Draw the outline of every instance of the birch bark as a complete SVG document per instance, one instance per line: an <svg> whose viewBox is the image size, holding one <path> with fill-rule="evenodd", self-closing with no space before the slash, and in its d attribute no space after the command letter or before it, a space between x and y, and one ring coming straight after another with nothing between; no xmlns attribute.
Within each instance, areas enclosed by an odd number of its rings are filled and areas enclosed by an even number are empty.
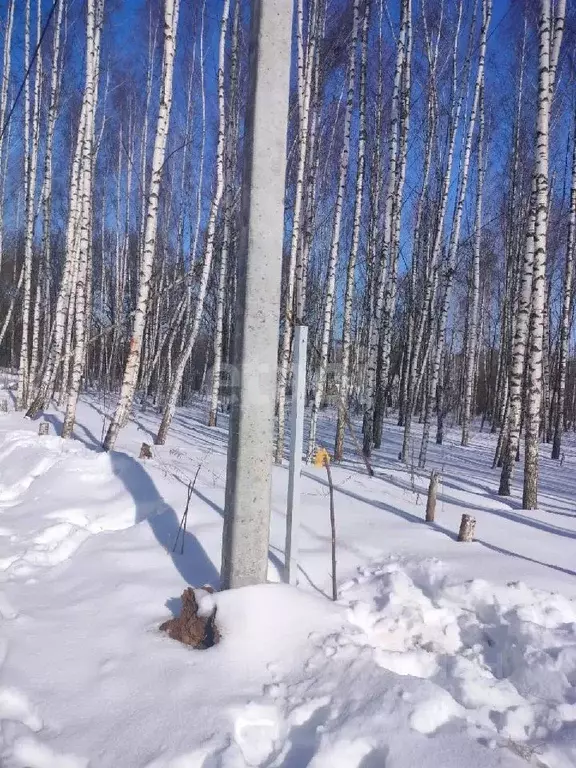
<svg viewBox="0 0 576 768"><path fill-rule="evenodd" d="M360 230L362 214L365 166L366 130L366 85L368 34L370 10L370 2L367 0L365 7L361 35L361 54L359 100L359 133L357 155L356 189L351 249L347 265L342 336L342 356L339 389L338 416L334 452L334 461L341 461L343 457L345 430L349 397L352 329L352 313L357 260L360 240Z"/></svg>
<svg viewBox="0 0 576 768"><path fill-rule="evenodd" d="M549 196L549 150L550 110L554 87L554 80L563 30L566 0L557 0L553 29L552 24L550 0L541 0L539 23L539 72L536 135L534 262L529 333L529 346L527 364L527 394L523 504L523 509L536 509L538 501L539 451L540 422L542 399L543 356L546 283L547 235Z"/></svg>
<svg viewBox="0 0 576 768"><path fill-rule="evenodd" d="M479 101L479 124L477 166L476 210L475 214L473 256L471 273L470 304L468 313L466 362L465 375L462 435L462 446L468 446L470 438L470 423L472 415L473 390L474 386L477 349L478 315L480 292L480 259L482 235L482 200L485 168L484 170L484 79L481 81Z"/></svg>
<svg viewBox="0 0 576 768"><path fill-rule="evenodd" d="M4 141L6 137L3 130L5 123L8 93L10 81L11 65L11 53L15 0L9 0L6 15L5 27L3 45L3 58L2 79L0 87L0 173L2 170ZM0 200L0 269L3 261L3 238L4 226L3 222L4 208L4 178L3 176L2 189L2 194Z"/></svg>
<svg viewBox="0 0 576 768"><path fill-rule="evenodd" d="M157 237L159 195L164 163L172 100L173 75L179 5L179 0L164 0L164 43L160 103L158 115L150 181L148 193L145 231L139 278L137 301L133 322L130 343L118 405L104 441L104 450L111 450L114 446L120 429L127 419L133 401L140 364L146 317L149 302L150 286Z"/></svg>
<svg viewBox="0 0 576 768"><path fill-rule="evenodd" d="M178 396L181 388L185 369L197 339L203 312L208 282L211 271L215 241L216 223L224 189L224 155L226 126L225 103L225 64L226 42L230 4L230 0L224 0L220 29L218 68L218 94L219 122L216 152L216 187L211 203L201 277L191 325L185 332L185 343L178 356L167 396L162 419L155 441L157 445L164 445L174 415Z"/></svg>
<svg viewBox="0 0 576 768"><path fill-rule="evenodd" d="M484 74L487 37L491 16L491 0L482 0L482 21L480 34L479 57L472 104L464 144L464 152L459 177L459 189L448 249L448 255L444 279L444 289L441 302L437 343L432 363L431 393L433 398L437 396L440 379L442 359L444 351L447 323L456 263L456 258L459 244L460 230L468 181L469 165L472 146L472 139L477 116L481 85ZM421 457L426 455L426 444L429 438L429 419L424 425L422 441ZM442 443L442 422L440 419L437 442ZM442 416L440 407L437 412Z"/></svg>
<svg viewBox="0 0 576 768"><path fill-rule="evenodd" d="M358 37L359 15L360 0L354 0L352 34L349 51L347 93L346 106L344 118L343 141L340 156L338 184L326 280L326 300L322 325L317 376L310 420L307 456L311 456L315 450L318 413L324 393L326 381L330 336L333 319L336 274L341 228L344 196L348 174L351 122L354 99L356 71L356 52Z"/></svg>
<svg viewBox="0 0 576 768"><path fill-rule="evenodd" d="M406 56L408 0L402 0L400 31L398 37L389 133L389 166L385 202L382 246L378 265L373 264L372 277L374 298L370 302L370 316L366 381L366 401L364 409L364 424L363 451L366 456L370 456L373 446L373 431L377 381L377 369L380 346L380 333L387 271L390 262L394 228L393 218L395 199L398 182L398 150L400 114L400 103L404 62Z"/></svg>
<svg viewBox="0 0 576 768"><path fill-rule="evenodd" d="M79 236L74 319L70 318L70 327L73 328L75 339L74 351L71 359L70 382L62 431L62 438L71 438L74 425L76 408L85 361L87 315L87 283L91 278L89 267L92 228L93 162L97 89L99 69L99 42L104 0L87 0L87 8L86 37L87 41L85 87L84 95L85 105L85 125L83 135L79 190L80 196L80 229Z"/></svg>
<svg viewBox="0 0 576 768"><path fill-rule="evenodd" d="M312 86L313 82L318 19L318 3L314 2L308 38L307 51L304 50L304 0L298 0L297 11L297 43L299 120L298 143L298 163L296 177L293 218L285 295L284 316L278 373L277 392L277 432L275 452L275 462L281 465L284 452L286 395L294 319L294 297L296 281L296 268L301 242L302 211L305 189L305 175L307 160ZM299 288L301 292L301 274Z"/></svg>
<svg viewBox="0 0 576 768"><path fill-rule="evenodd" d="M558 354L558 383L552 454L552 459L559 459L561 454L562 436L564 429L566 402L566 387L571 315L574 274L574 260L576 256L576 116L574 122L574 130L569 218L569 226L565 262L561 321Z"/></svg>
<svg viewBox="0 0 576 768"><path fill-rule="evenodd" d="M231 236L231 228L232 208L234 200L234 181L239 122L237 113L238 105L238 37L240 9L240 2L236 1L233 24L231 61L230 88L228 130L225 143L225 193L223 209L223 217L224 221L222 246L221 251L217 301L216 328L214 344L214 363L212 369L212 384L211 399L208 426L216 426L221 379L223 354L224 317L229 255Z"/></svg>
<svg viewBox="0 0 576 768"><path fill-rule="evenodd" d="M32 114L30 118L30 90L27 77L25 84L25 119L24 123L25 139L26 204L25 221L23 302L22 307L22 326L17 396L17 409L24 409L28 403L30 379L30 367L29 344L32 279L32 267L35 213L36 183L39 142L41 63L41 55L39 50L36 60L33 97ZM26 0L25 11L25 66L27 70L30 63L30 0ZM40 14L41 7L39 2L36 10Z"/></svg>

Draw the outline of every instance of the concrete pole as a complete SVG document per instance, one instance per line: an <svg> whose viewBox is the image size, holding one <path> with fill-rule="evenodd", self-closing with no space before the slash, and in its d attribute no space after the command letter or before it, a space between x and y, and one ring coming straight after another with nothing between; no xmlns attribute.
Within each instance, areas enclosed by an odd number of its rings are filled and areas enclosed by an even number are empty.
<svg viewBox="0 0 576 768"><path fill-rule="evenodd" d="M245 131L245 161L241 208L241 229L239 242L235 326L232 354L233 366L222 557L221 587L225 589L265 582L267 577L276 378L281 285L286 149L292 22L292 2L285 0L253 0L250 37L249 86Z"/></svg>
<svg viewBox="0 0 576 768"><path fill-rule="evenodd" d="M285 554L285 580L292 585L297 585L298 559L298 545L300 522L300 491L304 425L307 348L308 327L296 324L294 338L294 353L292 393L290 439L289 476L287 506L287 518Z"/></svg>

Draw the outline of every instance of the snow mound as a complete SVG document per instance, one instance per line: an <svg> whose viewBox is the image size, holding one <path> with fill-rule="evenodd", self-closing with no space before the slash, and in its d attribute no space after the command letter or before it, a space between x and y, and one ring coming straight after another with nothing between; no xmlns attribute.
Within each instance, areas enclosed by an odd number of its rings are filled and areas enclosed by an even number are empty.
<svg viewBox="0 0 576 768"><path fill-rule="evenodd" d="M343 586L342 594L350 603L349 620L359 631L347 639L351 643L371 648L376 664L397 674L425 678L442 690L437 699L420 705L411 717L411 726L424 733L429 733L452 717L463 717L479 739L495 738L517 746L521 753L535 753L542 764L557 768L574 764L576 753L574 737L567 739L576 715L576 604L560 595L532 589L520 582L499 586L480 579L455 583L439 562L432 560L417 564L394 562L374 568L363 569L357 578Z"/></svg>
<svg viewBox="0 0 576 768"><path fill-rule="evenodd" d="M162 511L165 506L155 489L151 491L140 479L148 477L135 459L120 453L97 453L74 441L67 441L51 436L39 437L24 430L3 434L0 446L0 511L2 515L2 545L0 553L0 571L5 571L10 575L33 576L38 567L54 566L67 561L88 538L96 533L124 530ZM76 498L82 501L77 507L73 502Z"/></svg>
<svg viewBox="0 0 576 768"><path fill-rule="evenodd" d="M179 609L178 596L186 585L218 584L217 557L205 547L211 530L220 545L220 510L217 493L202 485L188 524L185 552L174 548L183 496L173 492L168 506L160 492L187 489L152 463L143 463L123 453L97 453L76 442L19 431L0 437L0 767L7 768L410 768L516 768L570 768L576 764L576 604L564 597L516 582L497 585L482 579L464 580L437 559L397 559L364 568L341 587L338 604L303 589L271 584L212 594L197 593L202 613L216 611L222 642L206 651L195 651L168 638L158 627ZM311 538L309 544L320 551L324 540ZM349 527L359 525L353 508ZM275 558L274 570L281 572L281 558Z"/></svg>

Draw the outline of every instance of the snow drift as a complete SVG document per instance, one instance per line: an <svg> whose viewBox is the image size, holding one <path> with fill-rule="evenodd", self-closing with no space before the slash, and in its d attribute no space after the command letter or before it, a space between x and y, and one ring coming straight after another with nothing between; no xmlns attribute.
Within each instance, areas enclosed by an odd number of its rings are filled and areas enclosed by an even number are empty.
<svg viewBox="0 0 576 768"><path fill-rule="evenodd" d="M222 642L206 651L193 651L158 631L160 623L179 611L178 596L187 582L198 585L218 575L203 547L203 523L193 514L186 551L181 558L170 550L177 516L159 492L147 466L126 454L99 454L77 443L20 431L5 433L0 444L0 624L0 764L5 768L235 768L254 766L285 768L446 768L536 765L563 768L576 764L576 608L572 600L519 583L494 584L482 579L463 580L458 570L429 557L382 558L342 584L338 604L306 591L275 584L210 595L198 592L201 610L210 613L216 604Z"/></svg>

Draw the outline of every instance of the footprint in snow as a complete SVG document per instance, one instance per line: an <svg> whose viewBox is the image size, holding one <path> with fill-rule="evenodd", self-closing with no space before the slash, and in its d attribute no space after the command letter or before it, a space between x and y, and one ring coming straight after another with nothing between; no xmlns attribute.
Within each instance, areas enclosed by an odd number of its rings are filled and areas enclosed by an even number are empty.
<svg viewBox="0 0 576 768"><path fill-rule="evenodd" d="M45 515L49 519L54 519L77 526L82 527L86 526L89 522L85 513L82 509L74 508L67 509L62 509Z"/></svg>
<svg viewBox="0 0 576 768"><path fill-rule="evenodd" d="M20 722L34 732L40 731L43 726L43 722L33 709L25 695L16 689L10 688L0 688L0 720L10 720Z"/></svg>
<svg viewBox="0 0 576 768"><path fill-rule="evenodd" d="M0 592L0 615L3 619L10 620L14 619L18 616L18 612L12 605L6 595Z"/></svg>
<svg viewBox="0 0 576 768"><path fill-rule="evenodd" d="M283 738L283 719L281 714L274 705L266 705L251 703L240 711L236 712L234 716L234 740L241 752L247 766L259 766L272 757L280 748Z"/></svg>
<svg viewBox="0 0 576 768"><path fill-rule="evenodd" d="M88 768L89 762L87 758L79 757L74 755L57 753L46 745L31 737L23 737L16 740L12 747L11 756L16 765L23 768Z"/></svg>

